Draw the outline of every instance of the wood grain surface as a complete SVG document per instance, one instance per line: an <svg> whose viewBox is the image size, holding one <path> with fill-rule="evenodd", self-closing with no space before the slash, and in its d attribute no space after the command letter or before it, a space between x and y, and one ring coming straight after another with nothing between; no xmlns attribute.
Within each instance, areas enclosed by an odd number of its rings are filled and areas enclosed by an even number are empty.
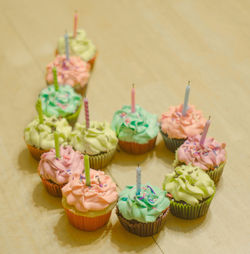
<svg viewBox="0 0 250 254"><path fill-rule="evenodd" d="M0 0L0 27L1 31L0 48L0 114L1 118L0 131L0 254L55 253L157 253L250 253L250 153L249 149L250 109L250 1L244 0L176 1L164 0L60 0L50 1L12 0L6 1ZM36 115L35 104L38 93L45 87L45 66L52 60L58 37L66 30L73 31L73 13L77 8L79 15L79 27L84 28L97 47L99 54L89 85L88 94L91 119L111 121L114 112L123 105L130 103L130 90L132 82L136 84L136 102L149 111L158 115L167 110L169 106L182 103L187 80L191 80L190 102L203 111L205 116L212 115L212 123L208 134L227 143L228 160L214 200L206 217L190 221L176 218L170 214L166 224L160 233L152 237L140 238L125 231L120 224L114 212L108 225L98 231L90 233L78 231L69 224L60 203L60 199L52 197L46 192L37 173L37 163L30 155L26 148L23 138L23 129ZM153 185L161 186L165 174L172 171L173 154L166 149L159 134L155 150L147 154L138 156L129 155L123 152L117 152L113 161L105 170L117 184L120 192L127 184L135 184L135 167L139 161L142 169L142 182L149 182ZM84 119L84 112L81 112L80 121Z"/></svg>

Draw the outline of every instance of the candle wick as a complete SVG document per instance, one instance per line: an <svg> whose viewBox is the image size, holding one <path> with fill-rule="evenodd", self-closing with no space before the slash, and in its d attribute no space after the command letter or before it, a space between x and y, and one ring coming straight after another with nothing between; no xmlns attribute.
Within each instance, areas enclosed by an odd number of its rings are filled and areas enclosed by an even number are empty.
<svg viewBox="0 0 250 254"><path fill-rule="evenodd" d="M188 84L190 87L190 82L191 82L189 79Z"/></svg>
<svg viewBox="0 0 250 254"><path fill-rule="evenodd" d="M211 116L209 116L209 121L211 118Z"/></svg>
<svg viewBox="0 0 250 254"><path fill-rule="evenodd" d="M132 85L133 89L135 85L134 86L134 82Z"/></svg>

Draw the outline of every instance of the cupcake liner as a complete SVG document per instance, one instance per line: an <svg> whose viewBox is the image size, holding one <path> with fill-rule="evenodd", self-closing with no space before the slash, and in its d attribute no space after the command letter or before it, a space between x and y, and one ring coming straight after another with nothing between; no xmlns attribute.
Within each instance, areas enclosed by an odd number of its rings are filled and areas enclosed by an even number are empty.
<svg viewBox="0 0 250 254"><path fill-rule="evenodd" d="M84 97L84 95L86 95L88 84L88 83L83 86L83 87L80 85L76 85L73 87L75 91L76 92L82 96Z"/></svg>
<svg viewBox="0 0 250 254"><path fill-rule="evenodd" d="M40 177L45 187L49 194L50 194L56 197L62 197L62 194L61 189L65 184L60 185L55 183L53 183L50 181L46 179L44 179L41 175Z"/></svg>
<svg viewBox="0 0 250 254"><path fill-rule="evenodd" d="M107 213L106 214L94 217L90 217L77 215L71 210L68 209L64 207L66 213L69 221L73 226L81 230L88 231L93 231L98 229L105 225L109 220L112 210Z"/></svg>
<svg viewBox="0 0 250 254"><path fill-rule="evenodd" d="M161 133L166 146L171 152L175 152L185 141L187 139L181 139L169 138L168 135L163 133L161 129L160 131Z"/></svg>
<svg viewBox="0 0 250 254"><path fill-rule="evenodd" d="M212 170L205 171L215 183L219 183L218 182L220 179L221 175L222 175L225 164L225 162L221 164L220 165L220 166Z"/></svg>
<svg viewBox="0 0 250 254"><path fill-rule="evenodd" d="M157 137L156 135L156 137L150 140L149 141L149 142L145 144L141 144L133 142L128 142L120 140L119 141L119 145L121 149L128 153L135 154L142 154L147 152L153 149L155 145Z"/></svg>
<svg viewBox="0 0 250 254"><path fill-rule="evenodd" d="M91 58L88 62L90 65L91 66L90 71L92 71L94 67L95 63L98 53L96 50L96 53L93 58Z"/></svg>
<svg viewBox="0 0 250 254"><path fill-rule="evenodd" d="M101 169L105 168L112 159L116 151L116 148L108 152L97 155L89 155L90 165L91 168L94 169Z"/></svg>
<svg viewBox="0 0 250 254"><path fill-rule="evenodd" d="M120 222L125 229L131 233L144 237L149 236L151 236L159 232L164 224L166 220L169 209L170 208L165 209L162 213L156 220L155 222L150 223L146 223L138 222L134 220L129 220L125 219L119 211L118 207L116 207L116 213Z"/></svg>
<svg viewBox="0 0 250 254"><path fill-rule="evenodd" d="M66 117L65 117L70 125L73 127L75 124L77 120L81 110L82 104L82 102L77 109L76 112Z"/></svg>
<svg viewBox="0 0 250 254"><path fill-rule="evenodd" d="M180 203L177 202L172 199L170 203L170 210L173 215L184 219L194 219L205 215L207 212L209 208L211 202L213 198L214 194L206 200L198 204L192 206L188 204L184 204Z"/></svg>
<svg viewBox="0 0 250 254"><path fill-rule="evenodd" d="M38 161L39 161L42 154L47 152L50 150L46 150L38 148L37 148L29 144L26 144L28 148L28 149L33 157L34 158Z"/></svg>

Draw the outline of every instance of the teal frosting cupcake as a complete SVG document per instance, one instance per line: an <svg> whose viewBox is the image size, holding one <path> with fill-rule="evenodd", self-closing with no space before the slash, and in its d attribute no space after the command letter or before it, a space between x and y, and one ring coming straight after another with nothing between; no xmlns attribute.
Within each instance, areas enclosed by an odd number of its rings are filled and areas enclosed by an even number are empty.
<svg viewBox="0 0 250 254"><path fill-rule="evenodd" d="M162 190L157 187L147 184L142 186L140 194L136 194L136 186L127 186L119 195L119 199L117 205L117 214L120 221L123 226L130 232L141 236L145 236L152 235L156 233L160 230L162 226L165 221L168 209L170 205L170 200L166 196L166 192Z"/></svg>

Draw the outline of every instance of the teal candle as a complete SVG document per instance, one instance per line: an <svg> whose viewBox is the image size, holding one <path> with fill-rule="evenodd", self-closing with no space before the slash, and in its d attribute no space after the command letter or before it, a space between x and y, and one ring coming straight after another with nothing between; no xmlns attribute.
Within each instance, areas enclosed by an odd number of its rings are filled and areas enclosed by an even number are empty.
<svg viewBox="0 0 250 254"><path fill-rule="evenodd" d="M53 72L54 82L55 90L58 91L59 89L58 81L57 76L57 71L55 67L54 66L52 70Z"/></svg>
<svg viewBox="0 0 250 254"><path fill-rule="evenodd" d="M188 104L190 89L190 81L189 81L185 91L185 95L183 107L182 111L182 115L185 116L188 109Z"/></svg>
<svg viewBox="0 0 250 254"><path fill-rule="evenodd" d="M60 149L59 140L59 136L57 132L54 132L54 140L55 144L56 158L60 158Z"/></svg>
<svg viewBox="0 0 250 254"><path fill-rule="evenodd" d="M89 157L88 155L84 155L84 163L85 171L86 185L89 186L90 186L90 170L89 161Z"/></svg>
<svg viewBox="0 0 250 254"><path fill-rule="evenodd" d="M39 120L40 124L43 124L44 121L43 120L42 105L40 97L37 101L36 105L36 109L38 113L39 117Z"/></svg>

